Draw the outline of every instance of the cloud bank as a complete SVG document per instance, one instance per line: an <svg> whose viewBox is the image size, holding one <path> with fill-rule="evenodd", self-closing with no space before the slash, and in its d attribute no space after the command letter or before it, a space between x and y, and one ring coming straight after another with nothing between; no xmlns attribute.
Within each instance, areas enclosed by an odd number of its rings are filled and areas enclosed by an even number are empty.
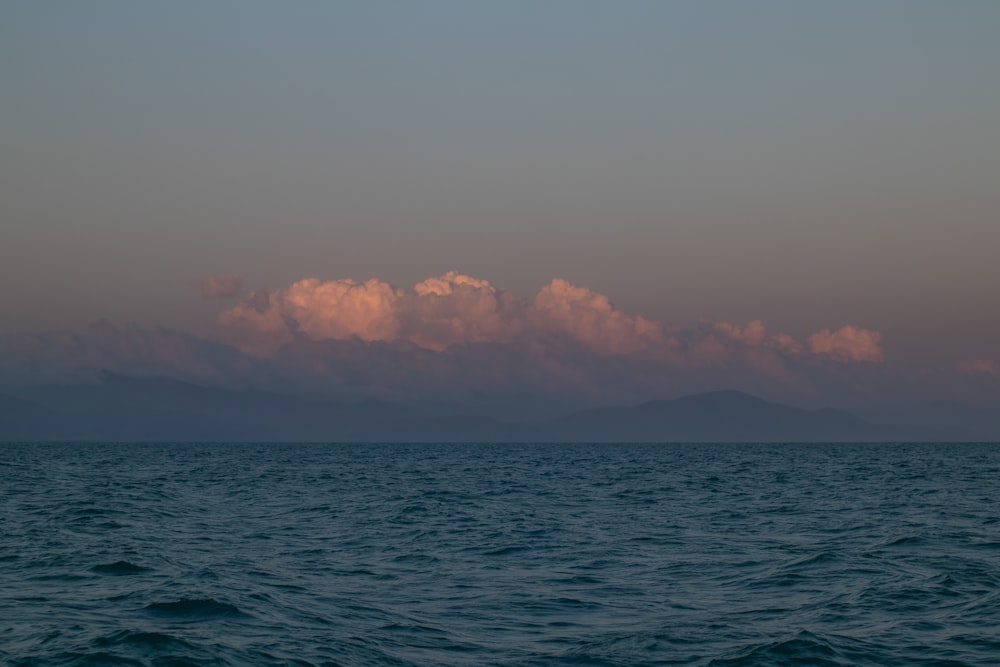
<svg viewBox="0 0 1000 667"><path fill-rule="evenodd" d="M882 348L882 335L876 331L858 328L850 325L846 325L835 331L825 329L809 336L808 341L809 350L815 354L824 354L841 361L857 361L880 362L884 361L884 356Z"/></svg>
<svg viewBox="0 0 1000 667"><path fill-rule="evenodd" d="M81 333L0 335L0 392L26 386L99 381L103 370L134 377L166 377L205 385L316 395L347 401L378 399L408 404L460 406L462 410L518 419L598 405L625 404L718 389L737 389L770 399L801 405L849 407L891 401L923 401L965 397L987 402L1000 395L1000 378L995 361L971 360L942 374L908 373L887 364L881 332L852 323L824 329L803 337L768 330L760 319L741 324L707 320L685 327L626 312L601 293L556 278L527 298L454 270L403 289L379 279L299 280L281 289L253 291L219 310L215 335L197 336L161 327L119 326L100 321ZM222 298L243 286L241 279L206 281L205 292Z"/></svg>
<svg viewBox="0 0 1000 667"><path fill-rule="evenodd" d="M313 278L301 280L284 289L257 292L217 316L225 339L250 355L267 357L298 338L313 341L360 339L365 342L406 342L438 353L453 347L478 343L519 344L555 337L568 340L591 353L604 356L639 355L675 364L724 364L732 358L735 349L760 348L786 355L821 355L842 363L884 361L881 333L852 325L814 333L803 342L783 333L768 334L762 322L756 319L742 327L728 322L709 322L690 332L670 324L627 313L615 307L607 296L558 278L545 285L530 300L522 298L481 279L453 271L423 281L404 291L376 278L361 282L349 279L323 281Z"/></svg>

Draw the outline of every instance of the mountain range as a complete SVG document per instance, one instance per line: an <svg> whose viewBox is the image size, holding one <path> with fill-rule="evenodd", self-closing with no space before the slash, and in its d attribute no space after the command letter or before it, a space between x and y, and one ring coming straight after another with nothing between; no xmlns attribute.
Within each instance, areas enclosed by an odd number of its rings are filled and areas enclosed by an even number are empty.
<svg viewBox="0 0 1000 667"><path fill-rule="evenodd" d="M0 441L151 441L528 442L816 442L1000 440L1000 428L995 415L944 410L945 418L936 422L926 410L896 410L894 422L874 421L837 409L808 410L771 402L737 391L717 391L634 405L588 409L553 418L527 421L508 421L442 407L411 406L372 400L354 403L332 402L318 398L262 391L215 388L165 378L135 378L105 372L97 385L38 387L0 395Z"/></svg>

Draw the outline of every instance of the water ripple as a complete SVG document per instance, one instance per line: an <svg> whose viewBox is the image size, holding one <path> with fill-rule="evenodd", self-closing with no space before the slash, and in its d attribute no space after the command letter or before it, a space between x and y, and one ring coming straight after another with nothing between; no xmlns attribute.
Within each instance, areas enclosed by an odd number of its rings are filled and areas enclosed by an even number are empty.
<svg viewBox="0 0 1000 667"><path fill-rule="evenodd" d="M0 606L7 620L0 628L0 663L14 665L470 665L868 665L996 665L1000 647L1000 529L995 504L1000 495L1000 446L944 444L932 445L175 445L101 444L1 445L0 506Z"/></svg>

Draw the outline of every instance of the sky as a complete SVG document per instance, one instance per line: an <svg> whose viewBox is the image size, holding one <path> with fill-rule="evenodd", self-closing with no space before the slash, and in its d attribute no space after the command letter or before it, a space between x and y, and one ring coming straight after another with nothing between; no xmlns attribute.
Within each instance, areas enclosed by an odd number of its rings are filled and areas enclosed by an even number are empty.
<svg viewBox="0 0 1000 667"><path fill-rule="evenodd" d="M56 336L100 337L101 326L147 338L162 328L256 363L289 355L297 342L365 344L358 360L384 343L447 356L450 345L493 345L522 351L540 336L563 336L602 364L684 366L688 383L637 385L650 395L741 382L771 361L747 360L764 349L820 385L834 375L839 390L816 394L819 402L913 385L964 386L962 397L993 397L1000 372L1000 39L1000 4L991 0L948 2L523 2L12 2L0 7L0 285L1 370L26 381L98 364L55 345ZM138 369L178 375L183 363L160 357ZM800 365L834 363L822 377ZM134 368L110 352L99 363ZM633 376L618 368L621 387Z"/></svg>

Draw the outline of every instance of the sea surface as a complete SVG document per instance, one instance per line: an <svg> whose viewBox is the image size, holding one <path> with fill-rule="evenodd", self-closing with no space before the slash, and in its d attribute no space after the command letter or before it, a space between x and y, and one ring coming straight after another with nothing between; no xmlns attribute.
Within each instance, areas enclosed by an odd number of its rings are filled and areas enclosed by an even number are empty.
<svg viewBox="0 0 1000 667"><path fill-rule="evenodd" d="M1000 444L553 445L0 444L0 663L14 665L716 665L923 665L1000 665Z"/></svg>

